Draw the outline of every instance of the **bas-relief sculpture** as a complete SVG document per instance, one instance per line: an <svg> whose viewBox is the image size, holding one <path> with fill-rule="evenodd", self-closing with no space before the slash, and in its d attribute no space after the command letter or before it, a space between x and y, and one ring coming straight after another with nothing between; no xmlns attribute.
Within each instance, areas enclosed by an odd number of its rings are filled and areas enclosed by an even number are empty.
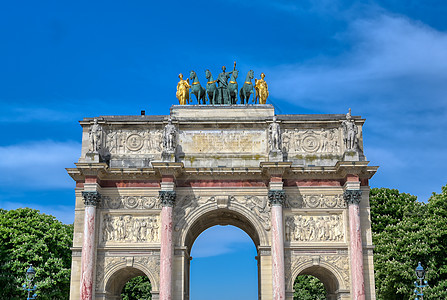
<svg viewBox="0 0 447 300"><path fill-rule="evenodd" d="M137 154L153 154L161 152L163 148L162 132L159 130L129 130L117 128L113 130L110 128L106 134L106 146L109 152L116 155Z"/></svg>
<svg viewBox="0 0 447 300"><path fill-rule="evenodd" d="M296 129L285 129L282 135L282 141L283 151L293 153L313 154L314 153L326 153L341 154L340 142L341 138L339 128L325 129L310 129L302 130L294 128Z"/></svg>
<svg viewBox="0 0 447 300"><path fill-rule="evenodd" d="M109 242L122 243L148 243L159 242L159 215L153 215L145 217L129 215L117 215L105 214L103 218L102 229L102 242L105 243Z"/></svg>
<svg viewBox="0 0 447 300"><path fill-rule="evenodd" d="M342 216L338 214L336 215L295 215L286 217L285 222L285 230L286 240L293 242L326 242L330 241L335 242L340 242L344 241L344 234Z"/></svg>
<svg viewBox="0 0 447 300"><path fill-rule="evenodd" d="M152 196L103 196L101 203L101 208L108 209L146 209L144 210L153 209L161 209L158 197Z"/></svg>
<svg viewBox="0 0 447 300"><path fill-rule="evenodd" d="M286 209L311 208L346 208L346 202L343 198L342 194L331 195L315 194L303 194L305 195L290 193L287 196L286 201L284 207Z"/></svg>

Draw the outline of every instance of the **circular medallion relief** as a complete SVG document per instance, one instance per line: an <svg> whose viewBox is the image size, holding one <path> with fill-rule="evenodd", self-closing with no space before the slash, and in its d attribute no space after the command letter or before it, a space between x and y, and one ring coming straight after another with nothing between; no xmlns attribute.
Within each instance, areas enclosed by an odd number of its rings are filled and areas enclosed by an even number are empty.
<svg viewBox="0 0 447 300"><path fill-rule="evenodd" d="M315 136L311 135L310 135L303 138L302 145L303 149L307 152L313 152L317 151L320 145L319 146L319 141Z"/></svg>
<svg viewBox="0 0 447 300"><path fill-rule="evenodd" d="M141 136L137 134L132 134L128 136L126 144L127 148L131 151L137 151L141 149L143 145L143 140Z"/></svg>
<svg viewBox="0 0 447 300"><path fill-rule="evenodd" d="M320 201L319 197L315 195L310 195L312 196L308 196L307 201L308 206L313 208L317 207L320 203Z"/></svg>

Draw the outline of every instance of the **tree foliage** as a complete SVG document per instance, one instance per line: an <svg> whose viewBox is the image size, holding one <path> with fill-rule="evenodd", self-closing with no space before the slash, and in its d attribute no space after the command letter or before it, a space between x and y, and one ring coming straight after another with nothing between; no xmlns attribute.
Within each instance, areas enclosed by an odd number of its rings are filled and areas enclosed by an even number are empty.
<svg viewBox="0 0 447 300"><path fill-rule="evenodd" d="M37 286L38 299L69 299L71 256L71 248L73 237L73 225L65 225L52 216L42 214L37 210L25 208L7 211L0 208L0 299L24 299L26 292L22 290L22 285L26 282L25 273L31 263L36 271L36 275L33 283Z"/></svg>
<svg viewBox="0 0 447 300"><path fill-rule="evenodd" d="M295 279L294 286L294 300L322 300L326 299L326 291L322 282L317 278L313 276L309 275L300 275Z"/></svg>
<svg viewBox="0 0 447 300"><path fill-rule="evenodd" d="M431 286L423 291L429 299L447 299L447 186L443 186L441 194L433 194L427 203L416 202L416 197L393 190L383 188L371 190L371 214L373 233L373 242L376 246L374 255L376 287L377 298L386 300L401 299L414 299L414 293L415 269L419 260L427 271L426 278Z"/></svg>
<svg viewBox="0 0 447 300"><path fill-rule="evenodd" d="M137 276L128 281L124 287L121 296L123 300L152 300L151 291L151 284L149 280L146 276Z"/></svg>

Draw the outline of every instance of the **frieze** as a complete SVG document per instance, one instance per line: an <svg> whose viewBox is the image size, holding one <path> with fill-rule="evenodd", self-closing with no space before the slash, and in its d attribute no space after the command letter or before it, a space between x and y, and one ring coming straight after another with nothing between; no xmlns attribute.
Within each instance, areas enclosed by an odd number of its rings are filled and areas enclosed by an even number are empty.
<svg viewBox="0 0 447 300"><path fill-rule="evenodd" d="M304 194L306 195L290 194L288 192L284 207L284 208L288 209L301 208L346 208L346 202L344 199L342 194L331 195L315 194Z"/></svg>
<svg viewBox="0 0 447 300"><path fill-rule="evenodd" d="M108 196L102 196L101 208L106 209L160 209L161 207L158 197L152 196L118 196L114 197Z"/></svg>
<svg viewBox="0 0 447 300"><path fill-rule="evenodd" d="M344 241L344 237L343 220L340 214L335 215L324 216L314 215L295 215L286 217L285 224L285 236L287 241L294 242L326 242L330 241L335 242L340 242Z"/></svg>
<svg viewBox="0 0 447 300"><path fill-rule="evenodd" d="M106 137L106 146L109 152L110 153L115 155L138 154L150 154L161 153L163 146L163 137L162 130L131 130L131 131L119 129L108 130Z"/></svg>
<svg viewBox="0 0 447 300"><path fill-rule="evenodd" d="M158 243L160 235L159 231L160 227L159 215L141 216L123 215L117 216L109 214L105 214L103 218L102 229L102 242L105 243L109 242L116 243Z"/></svg>
<svg viewBox="0 0 447 300"><path fill-rule="evenodd" d="M282 134L282 146L283 151L291 153L314 154L320 153L323 154L341 154L341 150L340 143L341 139L340 130L336 127L331 129L311 129L307 130L291 129L285 129Z"/></svg>

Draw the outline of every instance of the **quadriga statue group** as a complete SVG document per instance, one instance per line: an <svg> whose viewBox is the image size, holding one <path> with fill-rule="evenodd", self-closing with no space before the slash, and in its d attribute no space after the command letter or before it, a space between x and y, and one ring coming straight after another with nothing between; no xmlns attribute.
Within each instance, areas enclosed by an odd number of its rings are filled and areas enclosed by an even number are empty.
<svg viewBox="0 0 447 300"><path fill-rule="evenodd" d="M252 99L252 103L257 104L265 104L269 95L268 86L265 80L265 73L260 74L261 79L254 79L254 74L253 70L248 71L244 83L238 92L238 85L237 80L239 71L236 68L236 61L232 72L226 72L226 66L222 66L222 71L215 81L209 69L205 71L205 76L207 80L206 87L202 87L195 71L191 71L189 78L183 80L183 74L179 74L179 81L177 85L177 91L176 95L180 105L184 105L188 104L192 101L191 94L195 95L199 105L233 105L237 104L239 93L240 104L248 104L251 96L253 95ZM252 82L253 78L255 81L254 85Z"/></svg>

